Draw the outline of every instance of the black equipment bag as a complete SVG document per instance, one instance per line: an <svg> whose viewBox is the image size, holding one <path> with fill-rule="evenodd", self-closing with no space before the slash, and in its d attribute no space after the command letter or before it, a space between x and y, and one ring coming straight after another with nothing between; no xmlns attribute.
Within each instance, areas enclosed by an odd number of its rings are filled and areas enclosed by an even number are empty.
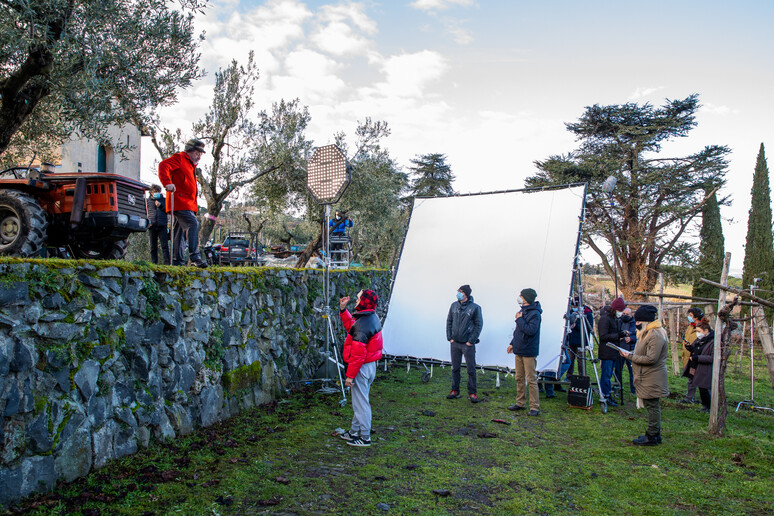
<svg viewBox="0 0 774 516"><path fill-rule="evenodd" d="M589 408L592 404L592 392L589 376L575 375L569 375L570 385L567 399L570 406L582 408Z"/></svg>

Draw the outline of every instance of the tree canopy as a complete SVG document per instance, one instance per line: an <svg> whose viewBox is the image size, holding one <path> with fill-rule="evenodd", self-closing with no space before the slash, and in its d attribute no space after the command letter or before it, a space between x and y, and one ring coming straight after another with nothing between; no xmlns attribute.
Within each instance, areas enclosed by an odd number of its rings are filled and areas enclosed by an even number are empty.
<svg viewBox="0 0 774 516"><path fill-rule="evenodd" d="M699 260L694 272L692 295L695 297L717 299L719 295L719 290L700 281L700 277L720 283L725 255L724 239L719 206L716 191L711 191L702 210L702 221L699 244Z"/></svg>
<svg viewBox="0 0 774 516"><path fill-rule="evenodd" d="M655 284L661 264L678 263L690 259L694 247L682 239L706 202L705 187L711 193L724 185L729 149L723 146L708 146L692 155L680 157L665 157L660 154L663 142L688 135L695 126L695 113L699 107L698 96L694 94L682 100L668 100L660 107L630 103L618 105L588 107L578 121L566 124L567 129L578 137L580 147L567 155L556 155L535 163L539 172L525 181L529 188L584 182L589 184L583 240L600 258L606 271L613 277L615 264L618 271L619 287L628 298L636 291L651 291ZM610 196L602 191L602 184L609 175L617 178L617 185ZM615 250L612 254L605 253L605 247ZM723 198L718 201L721 206L728 201Z"/></svg>
<svg viewBox="0 0 774 516"><path fill-rule="evenodd" d="M108 141L107 128L112 125L134 124L142 128L151 123L157 108L175 102L177 90L200 77L198 46L199 40L194 33L192 13L203 8L205 0L182 0L180 11L164 0L34 0L30 1L0 0L0 155L5 162L26 158L34 153L44 155L72 134ZM115 149L121 151L125 144L112 142Z"/></svg>
<svg viewBox="0 0 774 516"><path fill-rule="evenodd" d="M751 193L751 207L749 211L744 261L743 282L742 288L747 289L753 284L755 278L761 278L757 285L762 291L759 296L770 300L772 296L770 291L774 289L774 243L772 233L772 217L769 175L763 142L761 143L756 162ZM743 314L748 312L747 307L743 307ZM772 310L766 310L768 315Z"/></svg>
<svg viewBox="0 0 774 516"><path fill-rule="evenodd" d="M451 167L446 162L446 156L438 153L432 153L423 155L411 160L413 166L408 168L412 171L411 194L409 194L413 197L449 196L455 194L452 184L455 178L451 171Z"/></svg>

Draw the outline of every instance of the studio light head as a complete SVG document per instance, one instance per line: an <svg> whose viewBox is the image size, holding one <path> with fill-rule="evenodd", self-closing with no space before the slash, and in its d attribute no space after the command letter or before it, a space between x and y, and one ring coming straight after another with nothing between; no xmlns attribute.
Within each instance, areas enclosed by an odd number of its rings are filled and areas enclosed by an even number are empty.
<svg viewBox="0 0 774 516"><path fill-rule="evenodd" d="M308 164L307 175L307 188L316 201L320 204L332 204L338 202L351 181L351 168L343 152L335 145L327 145L316 149Z"/></svg>

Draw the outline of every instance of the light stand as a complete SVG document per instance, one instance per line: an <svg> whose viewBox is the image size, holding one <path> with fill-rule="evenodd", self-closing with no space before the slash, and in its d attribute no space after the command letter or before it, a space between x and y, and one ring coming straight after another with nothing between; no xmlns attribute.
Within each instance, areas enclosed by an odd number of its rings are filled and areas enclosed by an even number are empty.
<svg viewBox="0 0 774 516"><path fill-rule="evenodd" d="M317 392L328 393L335 393L339 390L328 384L332 381L329 362L333 362L337 370L342 398L339 404L343 407L346 403L346 394L341 375L341 365L338 360L338 349L336 345L331 317L330 300L330 232L329 224L331 204L338 202L351 181L351 169L343 152L335 144L317 148L308 164L307 177L307 189L317 203L325 206L325 217L322 230L323 246L325 250L323 278L324 302L322 309L317 309L326 321L325 375L322 388ZM331 356L331 342L333 342L333 356Z"/></svg>
<svg viewBox="0 0 774 516"><path fill-rule="evenodd" d="M614 221L612 216L612 212L614 205L614 201L612 193L617 183L617 177L610 175L605 181L602 186L602 191L608 194L610 209L608 215L610 219L611 241L611 254L613 262L615 290L615 298L618 298L618 288L617 267L615 235L615 230Z"/></svg>
<svg viewBox="0 0 774 516"><path fill-rule="evenodd" d="M742 401L737 405L736 411L738 411L742 405L748 405L753 409L774 411L774 409L757 405L754 399L754 328L755 324L754 317L755 317L754 310L761 305L756 305L751 308L750 340L750 399ZM749 285L751 295L754 295L754 291L757 290L757 283L762 278L753 278L753 284Z"/></svg>

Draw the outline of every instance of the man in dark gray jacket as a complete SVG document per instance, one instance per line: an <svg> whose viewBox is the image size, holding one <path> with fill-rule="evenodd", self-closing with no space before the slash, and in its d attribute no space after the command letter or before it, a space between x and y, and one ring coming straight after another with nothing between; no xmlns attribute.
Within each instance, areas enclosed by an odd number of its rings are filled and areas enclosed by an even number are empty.
<svg viewBox="0 0 774 516"><path fill-rule="evenodd" d="M478 403L476 384L475 344L479 342L479 338L483 325L482 315L480 306L474 303L471 294L471 286L463 285L457 290L457 300L451 305L447 318L446 335L451 347L452 377L451 393L446 398L451 399L459 398L461 361L463 354L467 365L468 379L467 388L470 401L474 403Z"/></svg>

